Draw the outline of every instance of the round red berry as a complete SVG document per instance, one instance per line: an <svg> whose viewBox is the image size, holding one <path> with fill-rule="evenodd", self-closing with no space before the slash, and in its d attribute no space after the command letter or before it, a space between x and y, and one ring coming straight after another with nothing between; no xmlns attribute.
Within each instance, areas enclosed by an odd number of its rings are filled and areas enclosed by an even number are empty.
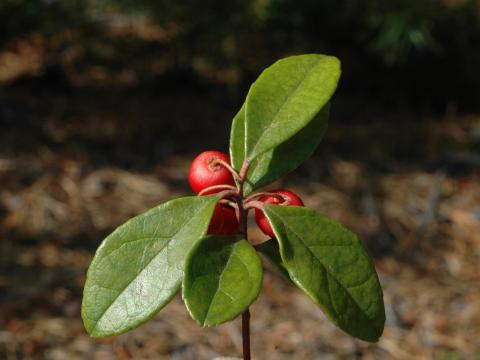
<svg viewBox="0 0 480 360"><path fill-rule="evenodd" d="M289 201L287 206L304 206L303 202L300 197L291 191L282 189L274 190L268 192L281 195L284 199L283 201L278 197L270 195L265 195L259 198L259 201L268 204L279 204L285 201ZM259 209L255 209L255 221L262 231L262 232L271 237L275 236L270 224L263 211Z"/></svg>
<svg viewBox="0 0 480 360"><path fill-rule="evenodd" d="M238 233L239 229L239 224L237 219L236 214L234 209L228 206L217 204L214 211L208 230L208 234L225 235L234 235Z"/></svg>
<svg viewBox="0 0 480 360"><path fill-rule="evenodd" d="M193 161L190 168L188 177L189 183L193 191L198 193L209 187L217 185L234 185L234 180L229 170L224 166L215 161L220 160L230 165L230 159L227 154L217 151L205 151L198 155ZM204 195L215 193L221 191L221 189L215 189L217 190L212 190Z"/></svg>

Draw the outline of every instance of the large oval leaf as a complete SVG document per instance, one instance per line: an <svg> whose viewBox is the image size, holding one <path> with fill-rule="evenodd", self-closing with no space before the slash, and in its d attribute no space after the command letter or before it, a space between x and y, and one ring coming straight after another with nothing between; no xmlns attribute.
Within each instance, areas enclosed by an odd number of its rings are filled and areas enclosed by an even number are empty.
<svg viewBox="0 0 480 360"><path fill-rule="evenodd" d="M203 237L208 227L218 197L219 196L188 197L174 200L158 206L124 223L105 239L97 251L89 268L83 296L82 309L82 316L86 329L92 336L99 337L120 334L136 327L150 318L169 302L181 285L186 256L194 244Z"/></svg>
<svg viewBox="0 0 480 360"><path fill-rule="evenodd" d="M193 319L203 326L214 326L233 319L245 311L248 307L257 297L261 288L263 276L263 272L260 260L254 249L247 241L237 237L217 236L210 236L203 239L192 251L188 258L183 285L183 297L188 310Z"/></svg>
<svg viewBox="0 0 480 360"><path fill-rule="evenodd" d="M257 157L251 162L244 187L244 194L247 195L252 191L275 181L294 170L304 161L311 156L323 137L327 128L330 107L328 103L322 110L310 123L291 138L273 149ZM240 168L243 161L244 150L242 153L239 139L244 131L240 125L242 121L240 117L244 108L243 106L241 110L237 115L232 123L231 152L232 163L236 168Z"/></svg>
<svg viewBox="0 0 480 360"><path fill-rule="evenodd" d="M290 138L308 124L322 109L334 93L340 76L340 62L336 57L314 54L293 56L278 61L264 71L251 87L247 96L245 107L245 156L250 162L258 156L272 149Z"/></svg>
<svg viewBox="0 0 480 360"><path fill-rule="evenodd" d="M280 252L283 262L292 280L318 304L335 324L348 333L360 339L373 342L377 341L383 331L385 319L385 315L382 290L372 261L360 242L354 234L337 223L305 207L268 205L264 209L266 215L271 224L280 246Z"/></svg>

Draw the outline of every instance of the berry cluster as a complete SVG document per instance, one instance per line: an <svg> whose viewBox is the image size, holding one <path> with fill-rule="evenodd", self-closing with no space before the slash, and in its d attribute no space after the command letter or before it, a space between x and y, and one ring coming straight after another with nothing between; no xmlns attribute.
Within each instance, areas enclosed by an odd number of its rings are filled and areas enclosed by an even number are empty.
<svg viewBox="0 0 480 360"><path fill-rule="evenodd" d="M239 205L247 210L255 208L255 219L256 223L265 234L274 238L274 233L268 220L264 214L262 208L264 204L277 204L287 206L304 206L300 197L291 191L282 189L272 190L266 193L259 193L251 196L244 200L240 195L239 189L234 185L238 183L238 175L232 168L230 164L230 159L227 154L217 151L205 151L196 157L193 161L190 168L188 177L190 185L193 191L200 195L204 195L216 193L220 193L221 198L214 211L208 230L208 234L227 235L239 234Z"/></svg>

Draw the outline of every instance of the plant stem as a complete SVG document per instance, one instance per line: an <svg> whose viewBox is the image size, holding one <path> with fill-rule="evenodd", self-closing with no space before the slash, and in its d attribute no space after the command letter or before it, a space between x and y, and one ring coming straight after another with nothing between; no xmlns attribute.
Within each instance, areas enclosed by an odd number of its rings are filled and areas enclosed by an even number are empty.
<svg viewBox="0 0 480 360"><path fill-rule="evenodd" d="M239 174L241 187L240 191L243 198L243 183L245 182L250 164L250 161L246 160L245 160L240 170Z"/></svg>
<svg viewBox="0 0 480 360"><path fill-rule="evenodd" d="M248 241L248 223L247 218L248 216L248 212L244 205L243 185L246 179L247 173L248 172L249 162L245 161L240 171L238 185L238 209L239 231L246 241ZM242 333L243 355L244 360L251 360L250 341L250 313L248 308L242 315Z"/></svg>
<svg viewBox="0 0 480 360"><path fill-rule="evenodd" d="M243 355L243 360L251 360L250 347L250 313L248 308L242 315L242 333ZM248 214L247 211L243 205L243 195L241 192L238 207L239 207L240 225L240 231L244 238L244 239L248 241L248 227L247 218Z"/></svg>
<svg viewBox="0 0 480 360"><path fill-rule="evenodd" d="M244 206L247 212L251 209L257 209L262 210L264 203L260 201L251 200L247 202L246 202Z"/></svg>
<svg viewBox="0 0 480 360"><path fill-rule="evenodd" d="M219 165L223 166L231 173L234 180L237 183L241 182L241 178L239 174L226 162L220 159L216 159L211 163L214 165Z"/></svg>
<svg viewBox="0 0 480 360"><path fill-rule="evenodd" d="M206 193L211 191L214 190L231 190L235 191L236 189L235 187L231 185L222 184L220 185L216 185L208 187L204 189L197 194L200 196L205 195Z"/></svg>
<svg viewBox="0 0 480 360"><path fill-rule="evenodd" d="M249 360L251 359L250 346L250 313L248 307L247 309L242 315L242 330L243 352L243 359L245 360Z"/></svg>
<svg viewBox="0 0 480 360"><path fill-rule="evenodd" d="M250 196L245 199L245 202L253 201L255 199L260 198L258 197L270 196L275 198L282 202L285 202L286 200L284 196L280 194L276 193L268 192L258 192Z"/></svg>

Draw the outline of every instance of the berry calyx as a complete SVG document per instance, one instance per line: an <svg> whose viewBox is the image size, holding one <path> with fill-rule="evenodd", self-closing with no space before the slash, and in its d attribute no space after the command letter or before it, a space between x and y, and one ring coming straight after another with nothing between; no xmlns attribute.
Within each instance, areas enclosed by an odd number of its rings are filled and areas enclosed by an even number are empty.
<svg viewBox="0 0 480 360"><path fill-rule="evenodd" d="M304 206L303 202L300 197L291 191L282 189L274 190L268 192L280 195L283 199L283 202L279 197L271 195L265 195L260 197L259 201L265 204L280 204L284 202L288 206ZM273 230L268 220L261 209L255 209L255 219L256 223L262 231L262 232L271 237L275 237Z"/></svg>
<svg viewBox="0 0 480 360"><path fill-rule="evenodd" d="M188 180L191 187L194 192L198 193L209 187L219 185L234 185L234 180L229 170L225 166L220 163L222 161L230 165L230 159L227 154L217 151L204 151L195 158L192 163L189 172ZM213 189L201 195L213 194L221 191L221 189Z"/></svg>
<svg viewBox="0 0 480 360"><path fill-rule="evenodd" d="M223 235L234 235L238 233L239 229L239 224L237 219L236 214L234 209L228 206L220 204L217 204L214 211L208 230L208 234Z"/></svg>

